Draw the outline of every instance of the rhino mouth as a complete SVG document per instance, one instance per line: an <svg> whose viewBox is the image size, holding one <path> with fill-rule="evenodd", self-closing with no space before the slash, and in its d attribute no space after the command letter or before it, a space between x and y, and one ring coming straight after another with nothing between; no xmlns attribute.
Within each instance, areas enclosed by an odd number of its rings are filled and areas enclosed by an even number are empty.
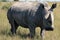
<svg viewBox="0 0 60 40"><path fill-rule="evenodd" d="M53 31L55 29L52 27L45 27L45 30L48 31Z"/></svg>

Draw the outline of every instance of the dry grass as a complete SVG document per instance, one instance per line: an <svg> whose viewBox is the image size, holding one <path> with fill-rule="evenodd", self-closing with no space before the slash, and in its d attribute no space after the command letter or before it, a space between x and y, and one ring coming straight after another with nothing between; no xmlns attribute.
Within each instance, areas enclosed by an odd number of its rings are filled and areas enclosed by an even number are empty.
<svg viewBox="0 0 60 40"><path fill-rule="evenodd" d="M7 16L6 12L7 14L7 10L12 2L0 2L0 40L33 40L25 36L29 33L29 30L21 27L18 28L17 32L18 33L14 36L9 35L10 29L10 24L8 22L6 14ZM60 28L60 3L57 3L57 7L54 11L55 21L55 30L53 31L49 31L51 32L46 31L45 36L45 40L60 40L60 30L59 32ZM36 35L34 39L35 40L40 40L40 28L37 28L36 31ZM2 9L3 6L7 6L3 8ZM49 3L50 6L52 3Z"/></svg>

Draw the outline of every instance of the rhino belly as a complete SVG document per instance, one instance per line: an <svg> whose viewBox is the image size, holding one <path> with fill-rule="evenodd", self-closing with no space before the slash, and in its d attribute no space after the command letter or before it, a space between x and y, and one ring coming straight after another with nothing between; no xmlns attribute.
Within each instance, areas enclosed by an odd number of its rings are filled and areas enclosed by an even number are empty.
<svg viewBox="0 0 60 40"><path fill-rule="evenodd" d="M24 14L24 16L23 17L23 13L18 14L20 13L18 13L13 15L14 19L15 20L17 24L25 28L28 28L28 25L26 21L28 21L24 19L26 19Z"/></svg>

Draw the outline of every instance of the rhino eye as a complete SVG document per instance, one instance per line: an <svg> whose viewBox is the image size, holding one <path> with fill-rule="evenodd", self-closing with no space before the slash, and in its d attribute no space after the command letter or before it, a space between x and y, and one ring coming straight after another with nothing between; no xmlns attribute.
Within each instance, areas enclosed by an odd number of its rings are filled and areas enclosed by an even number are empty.
<svg viewBox="0 0 60 40"><path fill-rule="evenodd" d="M49 24L52 24L52 21L48 20Z"/></svg>

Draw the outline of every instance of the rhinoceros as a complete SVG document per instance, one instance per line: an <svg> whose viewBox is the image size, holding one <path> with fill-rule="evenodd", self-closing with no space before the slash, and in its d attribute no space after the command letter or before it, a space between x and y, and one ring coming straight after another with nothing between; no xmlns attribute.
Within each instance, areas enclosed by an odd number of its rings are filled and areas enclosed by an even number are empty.
<svg viewBox="0 0 60 40"><path fill-rule="evenodd" d="M35 33L35 29L36 27L40 27L41 29L41 30L40 34L42 38L44 37L44 33L45 29L47 31L53 31L54 29L54 20L53 11L56 7L56 3L53 3L51 7L50 6L49 7L47 3L35 2L37 3L33 2L18 2L14 4L8 9L7 16L8 19L10 24L11 24L11 30L12 34L16 33L16 31L19 25L20 26L25 28L29 28L31 37L34 37Z"/></svg>

